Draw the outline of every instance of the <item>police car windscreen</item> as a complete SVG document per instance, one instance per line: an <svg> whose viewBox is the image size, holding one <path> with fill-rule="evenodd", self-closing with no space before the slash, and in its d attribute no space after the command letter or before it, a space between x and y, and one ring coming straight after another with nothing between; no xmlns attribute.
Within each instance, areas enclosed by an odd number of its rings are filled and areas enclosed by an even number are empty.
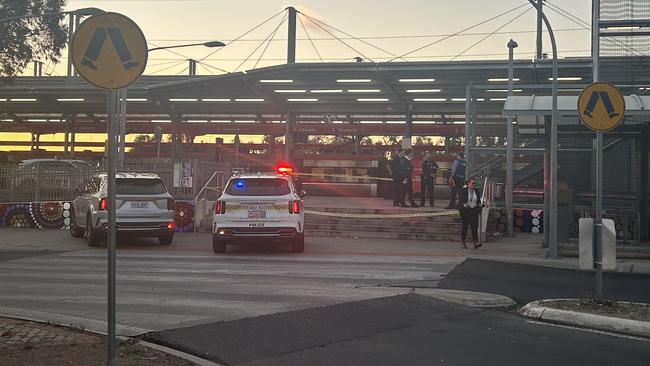
<svg viewBox="0 0 650 366"><path fill-rule="evenodd" d="M116 194L161 194L166 192L166 188L160 179L149 179L127 178L118 178L117 183Z"/></svg>
<svg viewBox="0 0 650 366"><path fill-rule="evenodd" d="M290 193L290 189L287 180L279 178L242 178L231 180L225 191L226 194L237 196L270 196L285 195Z"/></svg>

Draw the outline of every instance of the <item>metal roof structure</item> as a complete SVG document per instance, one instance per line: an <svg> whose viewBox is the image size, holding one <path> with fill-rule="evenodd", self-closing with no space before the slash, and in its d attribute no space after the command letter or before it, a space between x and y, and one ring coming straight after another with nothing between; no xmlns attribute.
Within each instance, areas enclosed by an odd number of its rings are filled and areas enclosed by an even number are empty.
<svg viewBox="0 0 650 366"><path fill-rule="evenodd" d="M152 133L156 125L161 125L164 133L185 132L193 135L212 134L254 134L285 135L286 114L292 114L296 122L292 131L312 135L403 135L406 114L412 113L413 135L462 136L464 127L466 92L468 85L474 85L473 96L476 103L478 123L501 123L505 120L502 115L506 92L507 60L499 61L311 63L294 63L214 76L144 76L128 88L127 133ZM0 132L28 132L39 134L64 132L66 119L74 121L73 131L99 133L106 131L106 92L91 85L77 77L19 77L0 87ZM602 79L622 86L623 94L635 94L650 84L650 57L645 57L602 58ZM535 90L537 95L550 95L551 60L517 60L515 64L515 92L530 94L528 86L548 85L549 89ZM559 61L560 95L577 95L581 87L591 79L591 59L569 58Z"/></svg>

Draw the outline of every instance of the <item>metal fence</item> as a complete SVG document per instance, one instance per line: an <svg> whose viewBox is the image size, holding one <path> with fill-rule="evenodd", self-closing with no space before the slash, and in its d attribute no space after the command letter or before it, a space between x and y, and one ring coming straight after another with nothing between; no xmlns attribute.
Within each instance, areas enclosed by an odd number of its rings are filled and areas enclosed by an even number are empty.
<svg viewBox="0 0 650 366"><path fill-rule="evenodd" d="M104 163L100 162L87 165L55 164L48 160L47 164L31 164L27 166L16 163L0 163L0 202L30 202L53 201L68 201L75 199L75 190L86 180L99 173L105 172ZM218 189L223 186L230 173L228 164L207 160L194 160L182 161L174 163L171 159L134 159L124 161L123 172L152 172L159 175L174 198L178 200L193 200L202 188L207 184L212 188Z"/></svg>

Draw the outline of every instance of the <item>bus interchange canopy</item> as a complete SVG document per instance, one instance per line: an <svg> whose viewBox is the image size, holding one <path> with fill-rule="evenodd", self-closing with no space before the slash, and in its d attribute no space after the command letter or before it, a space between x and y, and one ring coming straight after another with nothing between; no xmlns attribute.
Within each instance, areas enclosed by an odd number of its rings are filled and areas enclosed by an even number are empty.
<svg viewBox="0 0 650 366"><path fill-rule="evenodd" d="M294 63L214 76L144 76L127 89L127 133L151 134L156 126L161 126L163 133L188 133L194 136L209 134L252 134L278 136L286 134L285 122L288 116L294 122L292 132L310 135L404 135L405 121L411 117L413 124L411 133L415 136L463 136L468 94L474 103L476 124L495 125L494 135L501 135L504 131L503 105L507 94L507 61L455 61L450 62L330 63ZM0 132L29 132L33 134L48 134L67 131L82 133L102 133L106 131L106 92L91 85L77 77L19 77L12 80L4 80L0 86ZM639 93L639 88L648 84L648 57L627 57L623 58L602 58L601 63L601 79L620 86L625 95ZM551 60L516 60L514 95L550 95ZM560 95L576 95L591 79L591 60L582 58L559 60Z"/></svg>

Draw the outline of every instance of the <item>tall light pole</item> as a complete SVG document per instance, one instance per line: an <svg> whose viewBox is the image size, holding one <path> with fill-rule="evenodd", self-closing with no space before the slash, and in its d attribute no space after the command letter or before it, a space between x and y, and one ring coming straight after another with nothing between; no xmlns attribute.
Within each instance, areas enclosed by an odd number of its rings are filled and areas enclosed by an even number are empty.
<svg viewBox="0 0 650 366"><path fill-rule="evenodd" d="M514 235L513 218L513 192L514 188L513 171L513 156L514 134L513 118L511 114L508 114L507 119L507 136L506 165L506 195L505 199L506 203L507 219L507 235ZM508 43L507 46L509 50L508 69L508 97L512 96L513 91L514 63L514 48L518 47L517 42L511 39Z"/></svg>
<svg viewBox="0 0 650 366"><path fill-rule="evenodd" d="M552 47L552 103L550 141L551 148L549 185L550 197L549 213L544 215L545 225L549 232L549 258L558 258L557 228L557 170L558 166L557 161L557 143L557 130L558 118L557 114L558 74L557 47L553 31L549 21L542 10L534 0L528 0L542 18L548 31Z"/></svg>

